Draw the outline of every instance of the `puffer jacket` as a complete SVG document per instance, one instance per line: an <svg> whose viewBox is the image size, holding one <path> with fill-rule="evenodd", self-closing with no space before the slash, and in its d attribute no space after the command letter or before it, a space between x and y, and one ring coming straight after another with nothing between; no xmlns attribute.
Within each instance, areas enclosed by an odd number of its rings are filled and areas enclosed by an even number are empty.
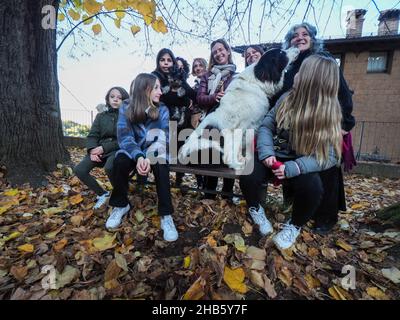
<svg viewBox="0 0 400 320"><path fill-rule="evenodd" d="M86 144L87 149L88 153L93 149L99 146L103 147L105 157L118 150L119 146L117 140L117 131L118 109L108 107L108 110L101 113L97 114L90 131L87 137Z"/></svg>
<svg viewBox="0 0 400 320"><path fill-rule="evenodd" d="M156 120L147 119L144 123L134 124L130 121L126 115L129 104L128 100L124 102L120 109L117 127L117 132L118 142L121 149L117 151L117 155L121 153L125 154L133 160L137 161L139 157L149 158L153 157L168 160L169 123L169 112L167 107L161 103L159 107L159 118Z"/></svg>

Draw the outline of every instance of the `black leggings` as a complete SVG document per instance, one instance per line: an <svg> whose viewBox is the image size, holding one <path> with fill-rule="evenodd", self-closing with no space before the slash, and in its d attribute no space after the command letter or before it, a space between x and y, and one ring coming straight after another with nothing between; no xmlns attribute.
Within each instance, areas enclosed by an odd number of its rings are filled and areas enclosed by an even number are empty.
<svg viewBox="0 0 400 320"><path fill-rule="evenodd" d="M125 207L130 202L128 201L129 177L131 172L136 169L136 162L124 154L118 154L114 160L113 179L113 189L109 204L114 207ZM156 164L151 166L151 168L155 177L157 196L158 196L158 215L169 215L173 213L173 209L170 190L169 169L169 164Z"/></svg>
<svg viewBox="0 0 400 320"><path fill-rule="evenodd" d="M293 191L293 210L291 223L297 226L302 226L308 222L311 218L315 219L317 223L323 223L328 220L337 220L338 208L338 197L339 183L338 168L334 167L324 171L300 175L292 178L281 181ZM240 186L248 207L258 207L260 203L259 193L254 191L259 191L265 181L271 182L274 177L272 171L259 161L255 161L255 166L252 174L240 177Z"/></svg>

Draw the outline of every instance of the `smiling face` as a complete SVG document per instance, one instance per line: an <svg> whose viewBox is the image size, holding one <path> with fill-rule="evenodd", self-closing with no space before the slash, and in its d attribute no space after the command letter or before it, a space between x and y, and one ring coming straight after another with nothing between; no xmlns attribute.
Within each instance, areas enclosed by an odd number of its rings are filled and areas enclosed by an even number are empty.
<svg viewBox="0 0 400 320"><path fill-rule="evenodd" d="M251 47L250 47L246 50L245 55L245 59L246 63L248 66L254 63L259 61L261 57L262 56L260 52Z"/></svg>
<svg viewBox="0 0 400 320"><path fill-rule="evenodd" d="M205 73L206 69L204 65L198 60L196 60L193 65L193 69L195 76L200 78Z"/></svg>
<svg viewBox="0 0 400 320"><path fill-rule="evenodd" d="M172 58L169 54L166 53L160 58L159 62L159 66L163 73L169 73L169 67L170 69L173 65L173 61Z"/></svg>
<svg viewBox="0 0 400 320"><path fill-rule="evenodd" d="M301 28L296 29L295 33L291 41L291 45L296 47L302 52L311 48L311 38L309 32L303 27L299 27Z"/></svg>
<svg viewBox="0 0 400 320"><path fill-rule="evenodd" d="M122 100L122 96L118 89L114 89L110 91L108 102L111 107L115 109L117 109L121 106Z"/></svg>
<svg viewBox="0 0 400 320"><path fill-rule="evenodd" d="M215 62L215 64L219 65L223 65L228 64L229 60L230 52L226 49L222 43L218 42L212 47L211 52L212 56Z"/></svg>
<svg viewBox="0 0 400 320"><path fill-rule="evenodd" d="M150 93L150 98L152 102L158 104L160 100L160 98L162 94L160 82L157 78L154 85L154 86Z"/></svg>

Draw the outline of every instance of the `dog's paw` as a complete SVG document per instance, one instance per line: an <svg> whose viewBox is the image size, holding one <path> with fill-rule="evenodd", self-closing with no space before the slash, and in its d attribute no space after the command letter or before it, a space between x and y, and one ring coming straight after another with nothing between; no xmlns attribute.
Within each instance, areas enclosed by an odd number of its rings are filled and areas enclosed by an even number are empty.
<svg viewBox="0 0 400 320"><path fill-rule="evenodd" d="M234 171L239 171L244 170L246 162L245 164L244 160L243 162L239 161L235 161L231 162L228 166L232 169L236 170Z"/></svg>

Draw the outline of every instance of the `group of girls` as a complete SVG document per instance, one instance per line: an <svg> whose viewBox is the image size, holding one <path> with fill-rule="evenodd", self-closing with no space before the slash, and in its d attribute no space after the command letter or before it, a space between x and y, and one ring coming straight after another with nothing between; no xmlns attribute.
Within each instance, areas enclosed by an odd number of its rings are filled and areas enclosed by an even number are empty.
<svg viewBox="0 0 400 320"><path fill-rule="evenodd" d="M321 41L316 38L317 30L307 22L291 27L285 38L283 49L294 46L300 49L300 56L289 68L285 75L283 88L271 101L271 108L257 133L257 144L254 170L250 175L240 176L240 187L248 207L248 213L263 236L273 232L273 227L266 216L257 192L265 181L269 182L278 178L282 183L285 196L292 206L292 217L272 239L279 249L286 249L293 245L305 224L312 218L316 232L327 233L336 225L339 210L345 210L343 179L341 168L343 139L356 124L352 113L352 94L335 60L323 50ZM191 112L191 127L196 127L201 118L216 110L236 73L236 66L233 62L231 48L225 40L219 39L211 43L208 68L203 58L194 59L192 66L192 75L196 77L193 89L186 82L190 67L185 59L175 57L170 49L161 49L157 56L157 67L151 74L143 73L138 75L132 83L129 95L124 89L117 87L110 89L106 96L107 111L98 114L88 137L88 154L75 169L77 176L98 195L95 209L103 206L109 196L109 204L113 209L106 223L108 229L117 228L131 208L128 198L128 183L132 170L141 176L147 176L151 170L154 174L158 199L158 213L161 217L161 227L165 241L176 241L178 235L172 215L174 210L171 199L168 159L169 129L171 108L188 107ZM113 186L111 196L99 186L89 172L94 166L104 166ZM265 51L260 46L249 46L244 53L246 66L257 62ZM179 68L184 75L181 85L183 91L173 89L170 84L170 74ZM217 186L217 177L197 177L198 184L210 190L215 190ZM234 179L223 179L223 191L232 192ZM183 177L178 175L175 182L179 186Z"/></svg>

